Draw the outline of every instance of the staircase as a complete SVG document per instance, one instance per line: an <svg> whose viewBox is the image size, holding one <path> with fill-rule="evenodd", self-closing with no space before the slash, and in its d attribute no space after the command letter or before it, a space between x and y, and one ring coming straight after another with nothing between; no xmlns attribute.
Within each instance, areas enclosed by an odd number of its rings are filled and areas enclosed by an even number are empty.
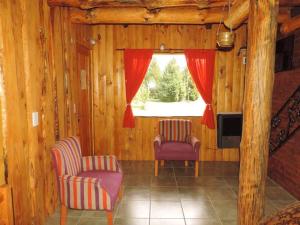
<svg viewBox="0 0 300 225"><path fill-rule="evenodd" d="M273 154L287 141L300 129L300 85L294 92L287 100L273 117L271 121L270 146L270 156Z"/></svg>

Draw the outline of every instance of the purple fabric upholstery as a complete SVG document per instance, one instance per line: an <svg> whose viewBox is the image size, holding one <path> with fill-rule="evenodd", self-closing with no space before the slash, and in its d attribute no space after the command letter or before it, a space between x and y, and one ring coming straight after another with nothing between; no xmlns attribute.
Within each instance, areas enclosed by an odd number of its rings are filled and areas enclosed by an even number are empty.
<svg viewBox="0 0 300 225"><path fill-rule="evenodd" d="M159 148L155 150L155 159L160 160L197 160L199 151L194 150L192 145L187 143L175 142L167 142L162 144L161 143L160 148Z"/></svg>
<svg viewBox="0 0 300 225"><path fill-rule="evenodd" d="M155 160L194 160L199 161L199 154L200 144L199 140L195 137L191 136L191 125L192 125L190 120L171 119L167 120L163 120L159 121L159 135L155 137L154 142Z"/></svg>
<svg viewBox="0 0 300 225"><path fill-rule="evenodd" d="M70 137L56 143L52 150L52 155L58 182L61 204L69 208L78 209L103 210L112 211L114 207L122 181L122 171L118 164L116 157L112 155L106 156L92 156L82 157L81 152L80 145L78 137Z"/></svg>
<svg viewBox="0 0 300 225"><path fill-rule="evenodd" d="M100 179L101 186L105 191L109 193L111 200L112 208L114 208L114 205L118 197L119 190L121 186L122 182L122 173L117 172L105 171L96 170L92 170L90 171L86 171L82 172L77 175L79 177L85 177L96 178Z"/></svg>

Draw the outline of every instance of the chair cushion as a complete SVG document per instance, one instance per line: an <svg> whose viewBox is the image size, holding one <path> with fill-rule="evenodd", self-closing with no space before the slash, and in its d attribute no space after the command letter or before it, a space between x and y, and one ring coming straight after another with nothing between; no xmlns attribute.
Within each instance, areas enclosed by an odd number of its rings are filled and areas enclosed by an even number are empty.
<svg viewBox="0 0 300 225"><path fill-rule="evenodd" d="M160 120L159 123L159 134L161 135L163 143L164 142L168 142L172 141L181 142L189 142L191 133L191 121L189 120L175 119L168 119L166 120Z"/></svg>
<svg viewBox="0 0 300 225"><path fill-rule="evenodd" d="M197 158L197 152L194 151L192 145L187 143L175 142L166 142L168 143L163 143L158 151L155 152L155 158L159 160L196 160Z"/></svg>
<svg viewBox="0 0 300 225"><path fill-rule="evenodd" d="M122 173L116 172L106 171L94 170L90 170L92 171L87 171L79 173L77 176L80 177L86 177L99 178L100 180L101 187L103 188L107 191L111 198L111 203L114 205L118 197L119 190L121 186L122 182Z"/></svg>

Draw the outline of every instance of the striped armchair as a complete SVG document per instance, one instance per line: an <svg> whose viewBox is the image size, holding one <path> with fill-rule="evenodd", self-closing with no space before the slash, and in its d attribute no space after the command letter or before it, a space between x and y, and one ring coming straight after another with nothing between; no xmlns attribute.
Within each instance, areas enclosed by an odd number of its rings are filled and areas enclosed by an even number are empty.
<svg viewBox="0 0 300 225"><path fill-rule="evenodd" d="M195 137L191 136L191 120L173 119L168 119L166 120L159 120L159 135L155 137L154 141L155 161L155 176L158 176L158 161L161 160L161 165L163 166L165 160L184 160L187 167L189 159L195 161L195 176L198 177L199 163L199 152L200 144L199 140Z"/></svg>
<svg viewBox="0 0 300 225"><path fill-rule="evenodd" d="M82 157L80 143L78 137L70 137L56 143L52 149L53 160L58 182L60 199L61 201L61 225L66 224L67 208L77 209L98 210L103 210L107 211L108 224L113 225L113 217L112 212L117 199L121 191L122 177L122 173L115 156L94 156Z"/></svg>

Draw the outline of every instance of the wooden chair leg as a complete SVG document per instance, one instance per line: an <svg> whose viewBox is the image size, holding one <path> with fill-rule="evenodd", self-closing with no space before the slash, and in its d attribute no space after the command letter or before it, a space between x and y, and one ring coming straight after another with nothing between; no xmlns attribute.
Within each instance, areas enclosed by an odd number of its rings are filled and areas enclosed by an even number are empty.
<svg viewBox="0 0 300 225"><path fill-rule="evenodd" d="M165 161L163 160L161 160L160 163L161 167L165 167L164 166Z"/></svg>
<svg viewBox="0 0 300 225"><path fill-rule="evenodd" d="M185 163L185 167L189 166L188 165L188 161L186 160L183 162Z"/></svg>
<svg viewBox="0 0 300 225"><path fill-rule="evenodd" d="M198 177L199 175L199 162L197 159L195 162L195 177Z"/></svg>
<svg viewBox="0 0 300 225"><path fill-rule="evenodd" d="M67 207L65 205L61 205L61 209L60 212L61 210L60 215L60 225L66 225L67 217Z"/></svg>
<svg viewBox="0 0 300 225"><path fill-rule="evenodd" d="M157 178L158 174L158 160L155 160L155 175Z"/></svg>
<svg viewBox="0 0 300 225"><path fill-rule="evenodd" d="M113 225L113 212L112 211L108 211L106 212L107 216L107 225Z"/></svg>
<svg viewBox="0 0 300 225"><path fill-rule="evenodd" d="M122 199L123 195L123 186L121 186L119 191L118 196L119 201Z"/></svg>

